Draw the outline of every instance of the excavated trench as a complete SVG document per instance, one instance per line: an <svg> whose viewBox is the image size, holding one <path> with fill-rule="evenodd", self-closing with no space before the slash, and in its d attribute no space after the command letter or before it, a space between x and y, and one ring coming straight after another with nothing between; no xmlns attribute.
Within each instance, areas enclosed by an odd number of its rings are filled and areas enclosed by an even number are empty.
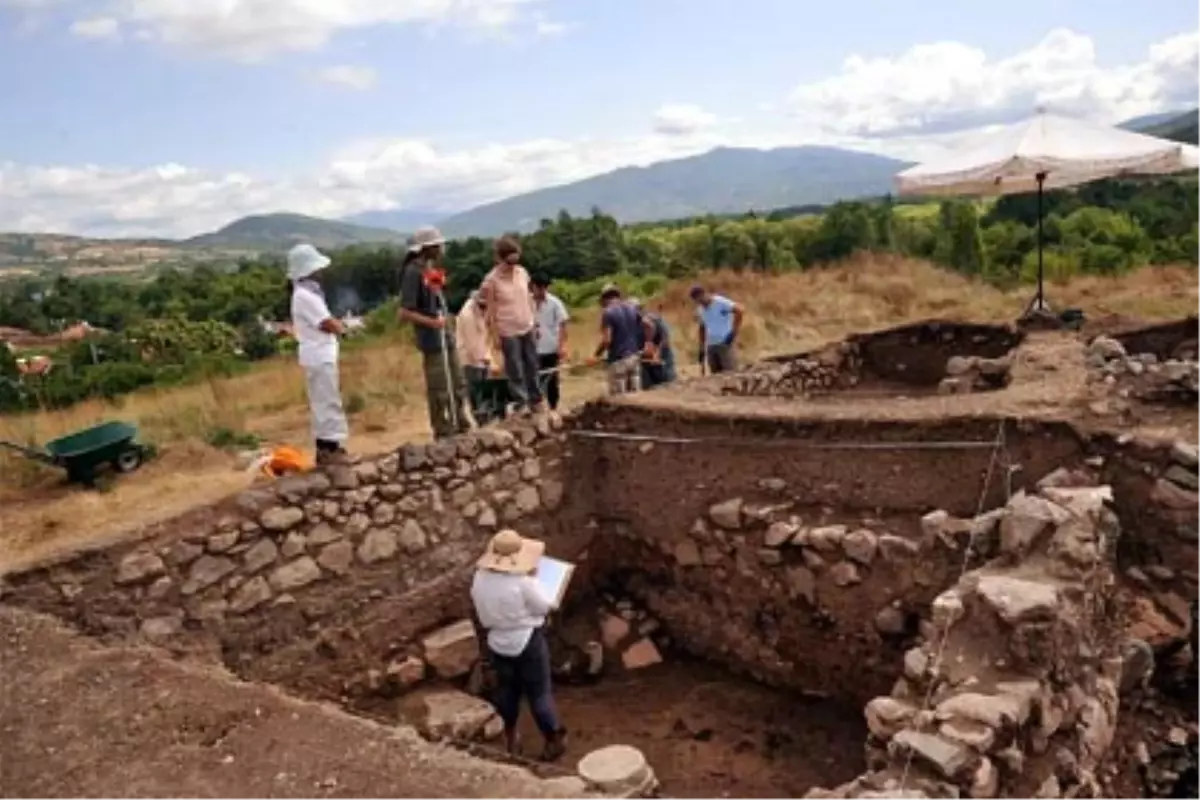
<svg viewBox="0 0 1200 800"><path fill-rule="evenodd" d="M415 447L327 479L300 479L172 523L141 543L10 578L5 602L52 613L105 639L145 638L188 658L219 661L245 680L274 684L299 697L332 702L382 723L406 721L457 741L496 733L478 705L439 717L432 704L447 688L478 695L484 678L463 628L472 562L490 531L506 523L547 541L550 553L578 563L567 604L551 627L560 709L573 737L565 768L592 749L621 742L643 750L668 796L793 796L846 783L883 764L886 738L864 719L863 706L889 695L918 702L920 682L909 673L913 654L939 638L936 604L963 574L1005 554L995 538L953 521L983 518L1053 473L1110 485L1121 532L1117 545L1114 628L1136 616L1139 603L1153 607L1171 633L1136 631L1159 656L1178 644L1195 591L1195 510L1162 486L1179 461L1171 448L1092 432L1068 420L981 413L920 417L876 405L861 417L836 410L856 394L917 398L944 391L948 362L958 357L972 379L1000 361L1004 383L1021 336L1006 328L929 323L769 362L677 401L600 402L587 406L563 429L481 435L478 442ZM1102 779L1125 795L1170 794L1195 754L1195 681L1186 686L1135 686L1122 693L1122 715ZM820 418L747 410L746 403L787 399L799 394L834 410ZM1128 339L1128 351L1177 353L1193 325ZM1158 751L1144 758L1144 728L1170 723L1171 761L1147 789ZM1039 790L1040 783L993 756L1007 792ZM500 759L494 738L476 753ZM959 781L981 797L978 774ZM526 741L538 738L526 718Z"/></svg>

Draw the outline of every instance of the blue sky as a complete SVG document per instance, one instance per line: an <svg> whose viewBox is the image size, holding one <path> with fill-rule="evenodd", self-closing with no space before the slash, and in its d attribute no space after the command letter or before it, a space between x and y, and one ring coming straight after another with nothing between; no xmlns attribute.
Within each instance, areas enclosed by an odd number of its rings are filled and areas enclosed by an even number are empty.
<svg viewBox="0 0 1200 800"><path fill-rule="evenodd" d="M389 206L451 209L633 163L692 153L721 143L765 146L821 141L918 157L958 124L1000 121L1027 113L1038 99L1104 121L1196 102L1197 7L1181 0L1009 0L1004 3L751 0L215 0L0 0L0 173L0 229L35 228L102 234L191 233L247 212L290 208L331 215Z"/></svg>

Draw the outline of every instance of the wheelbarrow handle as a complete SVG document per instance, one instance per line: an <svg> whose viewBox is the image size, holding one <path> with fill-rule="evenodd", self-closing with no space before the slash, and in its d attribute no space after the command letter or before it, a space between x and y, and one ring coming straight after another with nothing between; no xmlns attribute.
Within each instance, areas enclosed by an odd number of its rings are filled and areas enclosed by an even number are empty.
<svg viewBox="0 0 1200 800"><path fill-rule="evenodd" d="M0 447L12 450L28 458L52 465L57 465L57 461L49 454L42 450L28 447L4 440L0 440Z"/></svg>

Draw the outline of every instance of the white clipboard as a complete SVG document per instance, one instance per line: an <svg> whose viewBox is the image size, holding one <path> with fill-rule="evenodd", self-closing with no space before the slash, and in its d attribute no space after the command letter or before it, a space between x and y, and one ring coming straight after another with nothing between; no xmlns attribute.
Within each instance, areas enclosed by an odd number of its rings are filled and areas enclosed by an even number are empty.
<svg viewBox="0 0 1200 800"><path fill-rule="evenodd" d="M543 555L537 563L535 579L542 588L554 601L554 606L557 610L561 605L575 568L575 564Z"/></svg>

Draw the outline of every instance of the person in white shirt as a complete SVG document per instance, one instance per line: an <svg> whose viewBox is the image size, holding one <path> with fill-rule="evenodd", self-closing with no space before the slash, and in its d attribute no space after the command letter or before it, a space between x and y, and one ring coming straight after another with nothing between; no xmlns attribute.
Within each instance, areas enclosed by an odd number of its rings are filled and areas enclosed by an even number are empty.
<svg viewBox="0 0 1200 800"><path fill-rule="evenodd" d="M343 445L348 437L348 424L343 410L339 384L338 360L339 356L339 337L344 331L343 324L329 312L322 286L315 277L330 264L330 259L310 244L298 244L289 251L287 258L287 270L292 289L291 312L294 334L298 343L298 361L304 372L317 460L319 465L343 462L348 459Z"/></svg>
<svg viewBox="0 0 1200 800"><path fill-rule="evenodd" d="M567 323L570 318L565 306L559 298L548 291L550 279L540 275L531 279L531 293L534 299L537 336L538 369L545 376L545 395L550 409L557 409L560 397L559 378L559 368L568 357L567 342Z"/></svg>
<svg viewBox="0 0 1200 800"><path fill-rule="evenodd" d="M523 537L514 530L506 529L493 536L486 551L478 561L470 592L477 624L486 632L487 652L497 678L497 685L493 703L504 724L506 741L510 754L520 752L516 727L523 695L528 700L535 721L545 740L544 761L556 760L565 753L567 731L559 721L552 694L550 654L543 629L547 615L554 610L555 602L534 577L538 562L545 550L544 542Z"/></svg>

